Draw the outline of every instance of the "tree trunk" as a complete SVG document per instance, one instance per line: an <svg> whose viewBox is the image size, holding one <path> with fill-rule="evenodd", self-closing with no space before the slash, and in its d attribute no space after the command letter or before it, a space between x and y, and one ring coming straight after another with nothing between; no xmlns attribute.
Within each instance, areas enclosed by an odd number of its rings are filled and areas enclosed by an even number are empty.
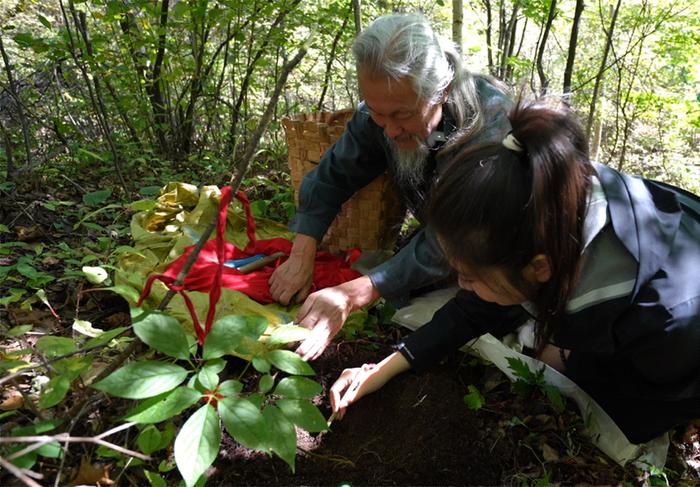
<svg viewBox="0 0 700 487"><path fill-rule="evenodd" d="M452 29L452 38L453 42L457 45L459 51L461 54L463 47L463 0L453 0L453 7L452 12L453 16Z"/></svg>
<svg viewBox="0 0 700 487"><path fill-rule="evenodd" d="M491 75L495 75L497 74L495 69L493 56L492 35L492 24L493 20L492 17L491 4L490 0L483 0L483 3L486 10L487 23L485 32L487 49L488 70Z"/></svg>
<svg viewBox="0 0 700 487"><path fill-rule="evenodd" d="M31 164L31 151L29 129L29 124L24 112L24 108L19 96L19 92L17 87L9 58L6 53L1 34L0 36L0 53L2 56L3 62L9 85L9 93L13 100L17 110L17 114L21 124L22 128L25 151L26 168L29 169ZM6 139L7 145L10 152L8 152L8 180L15 176L14 169L10 171L10 161L12 157L11 146L9 135Z"/></svg>
<svg viewBox="0 0 700 487"><path fill-rule="evenodd" d="M332 44L326 65L324 80L322 90L316 109L318 111L322 110L324 100L330 81L333 62L335 61L337 48L339 41L347 25L351 11L348 11L348 13L344 18L341 26L334 38Z"/></svg>
<svg viewBox="0 0 700 487"><path fill-rule="evenodd" d="M361 0L352 0L352 5L354 17L355 29L356 35L359 35L362 30L361 6Z"/></svg>
<svg viewBox="0 0 700 487"><path fill-rule="evenodd" d="M551 0L551 2L547 20L541 37L538 51L536 57L536 67L540 82L540 94L546 94L549 82L543 67L543 59L549 32L551 31L551 27L556 14L557 0Z"/></svg>
<svg viewBox="0 0 700 487"><path fill-rule="evenodd" d="M618 0L611 19L610 25L606 32L606 42L598 74L595 79L595 83L590 105L588 118L586 128L589 138L591 135L591 130L595 116L597 100L600 92L606 68L607 60L612 44L613 35L619 10L621 4L621 0Z"/></svg>
<svg viewBox="0 0 700 487"><path fill-rule="evenodd" d="M563 81L563 93L565 97L569 96L571 88L571 82L576 51L579 27L581 18L584 8L584 0L576 0L576 6L572 25L567 58Z"/></svg>

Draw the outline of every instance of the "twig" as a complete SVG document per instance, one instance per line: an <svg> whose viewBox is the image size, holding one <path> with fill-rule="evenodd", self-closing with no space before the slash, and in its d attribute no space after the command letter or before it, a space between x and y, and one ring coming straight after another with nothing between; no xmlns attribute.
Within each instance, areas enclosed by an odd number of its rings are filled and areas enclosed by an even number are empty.
<svg viewBox="0 0 700 487"><path fill-rule="evenodd" d="M0 455L0 465L11 473L17 478L23 482L30 487L43 487L38 483L36 482L26 474L24 469L20 469L4 458Z"/></svg>

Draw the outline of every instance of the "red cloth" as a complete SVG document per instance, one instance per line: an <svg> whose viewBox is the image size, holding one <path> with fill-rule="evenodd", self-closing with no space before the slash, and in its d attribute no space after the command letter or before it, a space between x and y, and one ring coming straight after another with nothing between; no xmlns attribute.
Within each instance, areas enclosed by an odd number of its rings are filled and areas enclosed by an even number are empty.
<svg viewBox="0 0 700 487"><path fill-rule="evenodd" d="M216 238L208 241L203 247L197 259L185 278L183 286L173 286L174 282L195 246L188 247L180 257L171 263L163 274L153 275L148 278L137 306L148 296L153 282L157 279L165 283L169 288L182 294L191 313L198 337L201 344L211 328L216 305L221 295L221 286L242 292L258 302L265 304L274 302L269 290L268 280L274 271L287 257L280 257L274 264L244 275L236 269L222 265L228 260L239 259L262 253L269 255L279 251L289 255L293 242L283 238L277 238L258 241L255 236L255 223L248 200L244 193L238 192L236 196L243 205L246 212L248 243L242 251L224 239L227 211L231 198L231 189L227 186L222 189L221 201L219 211ZM339 256L326 252L317 252L314 271L312 291L337 285L362 275L349 267L360 255L359 249L353 249L348 252L348 258L344 259ZM192 304L184 290L206 292L210 293L210 304L204 329L201 328Z"/></svg>

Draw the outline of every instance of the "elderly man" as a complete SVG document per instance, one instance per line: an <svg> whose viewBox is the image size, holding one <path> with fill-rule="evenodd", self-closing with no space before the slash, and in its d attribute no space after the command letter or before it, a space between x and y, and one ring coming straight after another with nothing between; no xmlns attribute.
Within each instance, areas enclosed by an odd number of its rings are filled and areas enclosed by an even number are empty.
<svg viewBox="0 0 700 487"><path fill-rule="evenodd" d="M313 331L297 350L304 359L313 359L319 356L342 326L350 313L383 297L398 302L405 301L409 292L445 279L452 273L433 235L422 228L397 254L362 277L309 295L317 246L344 202L360 189L387 170L391 174L408 209L422 224L424 207L432 185L442 169L437 153L444 147L502 140L510 128L506 114L512 102L491 80L471 75L462 65L460 56L454 45L438 38L424 17L416 14L393 14L380 17L358 36L353 46L359 85L364 101L358 106L343 135L324 155L319 165L304 178L300 189L298 214L289 227L297 233L289 259L276 270L269 281L272 297L284 304L305 299L296 320Z"/></svg>

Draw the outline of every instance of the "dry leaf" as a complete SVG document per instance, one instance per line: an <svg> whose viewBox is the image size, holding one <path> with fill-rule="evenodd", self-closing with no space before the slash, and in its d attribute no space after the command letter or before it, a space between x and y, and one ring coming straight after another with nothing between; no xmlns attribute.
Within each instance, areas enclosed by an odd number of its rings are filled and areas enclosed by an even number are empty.
<svg viewBox="0 0 700 487"><path fill-rule="evenodd" d="M15 229L17 235L17 239L24 242L36 240L42 238L43 234L40 225L34 225L30 226L16 226Z"/></svg>
<svg viewBox="0 0 700 487"><path fill-rule="evenodd" d="M53 256L46 256L48 257L43 258L41 262L45 265L52 266L57 264L61 261L59 259Z"/></svg>
<svg viewBox="0 0 700 487"><path fill-rule="evenodd" d="M24 399L20 392L13 388L10 388L2 391L2 395L0 399L0 410L5 411L13 410L18 409L22 407L24 403Z"/></svg>
<svg viewBox="0 0 700 487"><path fill-rule="evenodd" d="M543 443L541 448L542 448L543 457L545 461L550 462L555 462L559 461L559 455L557 451L546 443Z"/></svg>
<svg viewBox="0 0 700 487"><path fill-rule="evenodd" d="M113 485L114 481L109 478L109 471L112 467L112 464L105 465L100 463L92 464L86 456L81 457L81 464L77 475L68 485L68 487L75 487L81 485L97 485L102 486Z"/></svg>

